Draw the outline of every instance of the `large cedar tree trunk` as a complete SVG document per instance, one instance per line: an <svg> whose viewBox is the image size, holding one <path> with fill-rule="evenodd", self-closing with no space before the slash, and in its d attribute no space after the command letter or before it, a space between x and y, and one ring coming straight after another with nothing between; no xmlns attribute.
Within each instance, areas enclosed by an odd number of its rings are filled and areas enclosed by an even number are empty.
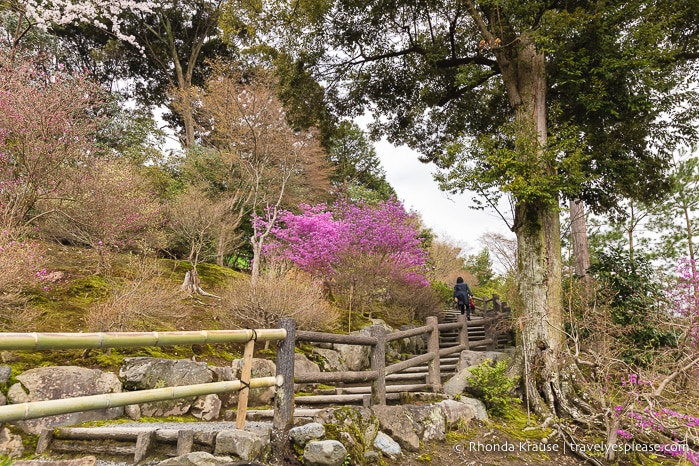
<svg viewBox="0 0 699 466"><path fill-rule="evenodd" d="M523 380L528 406L543 416L568 415L578 419L578 409L572 401L577 398L574 393L577 368L569 359L566 347L562 301L562 279L559 207L558 192L552 191L516 199L514 227L518 244L519 291L522 309L517 324L520 337L519 362L522 366ZM517 51L496 53L511 104L515 110L516 123L515 146L519 158L528 168L529 181L538 186L547 186L546 180L555 175L556 170L544 155L547 141L546 100L546 76L544 53L536 49L533 41L524 34L520 38L520 45Z"/></svg>

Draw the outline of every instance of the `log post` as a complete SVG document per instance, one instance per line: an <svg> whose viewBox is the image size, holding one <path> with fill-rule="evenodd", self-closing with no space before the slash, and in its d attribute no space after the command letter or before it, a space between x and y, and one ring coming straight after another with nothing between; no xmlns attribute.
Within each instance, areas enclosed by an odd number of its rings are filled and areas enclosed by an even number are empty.
<svg viewBox="0 0 699 466"><path fill-rule="evenodd" d="M497 343L497 335L495 331L497 322L495 321L490 321L484 325L484 331L486 340L490 339L490 343L486 343L486 351L495 351Z"/></svg>
<svg viewBox="0 0 699 466"><path fill-rule="evenodd" d="M294 404L294 373L296 326L295 321L290 318L281 318L279 324L280 328L286 329L286 338L279 343L276 359L276 371L277 379L282 383L277 388L274 403L274 415L271 437L272 457L280 464L285 464L286 459L295 457L288 440L288 432L293 426Z"/></svg>
<svg viewBox="0 0 699 466"><path fill-rule="evenodd" d="M377 372L377 378L372 382L371 389L371 401L372 405L385 405L386 403L385 356L385 337L386 329L381 325L372 325L370 329L370 335L378 339L376 345L372 347L370 355L371 370Z"/></svg>
<svg viewBox="0 0 699 466"><path fill-rule="evenodd" d="M468 349L469 347L468 322L465 315L457 315L457 322L461 323L461 327L459 330L458 345L462 346ZM459 370L464 369L461 367L456 368ZM461 357L460 359L459 363L461 361Z"/></svg>
<svg viewBox="0 0 699 466"><path fill-rule="evenodd" d="M429 316L426 320L426 325L431 328L428 344L427 352L433 356L433 360L429 363L428 368L427 384L431 386L434 392L438 392L441 388L440 360L439 357L439 337L438 318L435 316Z"/></svg>
<svg viewBox="0 0 699 466"><path fill-rule="evenodd" d="M496 312L501 312L501 305L499 297L497 294L493 294L492 296L493 300L493 310Z"/></svg>

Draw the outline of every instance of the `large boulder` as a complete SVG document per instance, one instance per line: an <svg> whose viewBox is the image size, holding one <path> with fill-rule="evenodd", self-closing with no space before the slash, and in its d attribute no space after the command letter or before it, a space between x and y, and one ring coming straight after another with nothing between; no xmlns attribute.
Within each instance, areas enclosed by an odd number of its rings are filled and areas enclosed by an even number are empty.
<svg viewBox="0 0 699 466"><path fill-rule="evenodd" d="M9 366L4 365L0 365L0 385L5 385L9 381L12 371L11 367Z"/></svg>
<svg viewBox="0 0 699 466"><path fill-rule="evenodd" d="M340 354L340 358L345 364L348 371L359 371L367 369L370 367L370 355L371 347L367 345L341 344L334 344L333 347ZM351 332L349 335L371 337L371 327L367 326L357 331Z"/></svg>
<svg viewBox="0 0 699 466"><path fill-rule="evenodd" d="M220 398L215 394L209 394L197 397L191 407L190 412L195 418L205 421L212 421L218 418L219 416L222 405Z"/></svg>
<svg viewBox="0 0 699 466"><path fill-rule="evenodd" d="M263 460L267 453L267 448L269 445L269 437L257 432L253 432L242 430L225 430L218 433L216 437L214 455L224 455L229 454L242 460L248 461L259 460Z"/></svg>
<svg viewBox="0 0 699 466"><path fill-rule="evenodd" d="M341 466L345 461L347 454L347 450L341 442L334 440L324 440L322 441L313 441L308 443L304 449L303 460L304 465L309 466Z"/></svg>
<svg viewBox="0 0 699 466"><path fill-rule="evenodd" d="M226 466L232 464L233 461L231 457L218 457L206 452L193 452L188 454L168 459L158 463L158 466Z"/></svg>
<svg viewBox="0 0 699 466"><path fill-rule="evenodd" d="M410 414L410 418L413 423L413 427L422 441L442 441L446 439L446 428L445 417L441 407L437 405L408 405L406 408Z"/></svg>
<svg viewBox="0 0 699 466"><path fill-rule="evenodd" d="M429 334L424 334L416 336L395 340L388 344L393 346L397 352L413 355L425 353L427 348L427 342ZM412 329L417 326L412 325L410 326L403 326L399 328L400 331Z"/></svg>
<svg viewBox="0 0 699 466"><path fill-rule="evenodd" d="M307 424L290 429L288 436L292 442L302 448L310 441L322 439L325 435L325 427L321 424L316 422L312 422Z"/></svg>
<svg viewBox="0 0 699 466"><path fill-rule="evenodd" d="M469 422L473 419L482 420L487 420L487 413L484 405L477 400L463 397L459 400L444 400L438 404L444 413L446 425L450 427Z"/></svg>
<svg viewBox="0 0 699 466"><path fill-rule="evenodd" d="M374 442L374 447L380 451L386 456L392 459L395 459L402 454L402 451L400 445L388 435L382 432L378 432Z"/></svg>
<svg viewBox="0 0 699 466"><path fill-rule="evenodd" d="M361 464L365 453L369 450L373 450L374 440L379 430L379 424L371 409L357 406L345 406L325 409L316 414L315 421L324 425L326 433L324 438L339 441L348 449L352 464Z"/></svg>
<svg viewBox="0 0 699 466"><path fill-rule="evenodd" d="M468 380L472 375L470 368L464 368L457 373L444 383L442 389L444 393L450 396L454 396L462 394L466 389L472 387Z"/></svg>
<svg viewBox="0 0 699 466"><path fill-rule="evenodd" d="M294 372L296 375L303 374L316 374L321 372L321 371L318 365L309 359L302 353L295 353ZM295 391L303 391L312 390L316 384L295 384Z"/></svg>
<svg viewBox="0 0 699 466"><path fill-rule="evenodd" d="M72 398L83 396L122 392L122 385L118 378L112 373L91 369L73 366L52 366L32 369L28 370L17 376L18 383L13 385L8 391L8 399L10 403L17 403ZM95 420L115 419L123 414L123 408L109 408L40 418L31 420L17 422L18 427L27 433L38 434L44 429L62 425L70 425Z"/></svg>
<svg viewBox="0 0 699 466"><path fill-rule="evenodd" d="M349 370L347 364L346 364L342 354L337 350L322 348L314 348L312 352L318 362L319 368L324 372L344 372Z"/></svg>
<svg viewBox="0 0 699 466"><path fill-rule="evenodd" d="M0 456L4 456L8 458L18 458L24 456L24 449L21 436L19 435L12 434L8 428L4 427L0 429Z"/></svg>
<svg viewBox="0 0 699 466"><path fill-rule="evenodd" d="M209 366L209 370L211 371L214 382L231 381L238 380L232 367L228 366L218 367L220 366ZM237 406L237 402L238 392L234 391L232 392L228 392L217 394L221 402L221 408L233 408Z"/></svg>
<svg viewBox="0 0 699 466"><path fill-rule="evenodd" d="M485 404L480 400L474 398L464 397L459 398L459 402L470 407L475 413L475 419L480 421L484 421L488 419L488 416Z"/></svg>
<svg viewBox="0 0 699 466"><path fill-rule="evenodd" d="M493 362L510 359L511 355L505 352L491 351L484 351L465 350L460 353L460 358L457 367L458 369L462 369L478 365L489 359Z"/></svg>
<svg viewBox="0 0 699 466"><path fill-rule="evenodd" d="M206 364L188 360L173 360L161 358L137 357L125 359L119 373L124 383L125 390L140 390L198 384L213 382L213 376ZM141 415L154 417L177 416L188 413L196 398L191 397L179 399L140 404Z"/></svg>
<svg viewBox="0 0 699 466"><path fill-rule="evenodd" d="M405 451L418 451L420 447L420 438L413 428L413 424L409 413L405 407L401 406L394 406L380 405L372 408L379 422L381 430L391 436Z"/></svg>

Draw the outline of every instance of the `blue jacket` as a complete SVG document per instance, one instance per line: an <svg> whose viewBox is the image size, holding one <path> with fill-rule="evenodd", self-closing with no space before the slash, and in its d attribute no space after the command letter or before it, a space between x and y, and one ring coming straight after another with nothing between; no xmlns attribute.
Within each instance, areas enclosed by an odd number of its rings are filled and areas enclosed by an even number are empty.
<svg viewBox="0 0 699 466"><path fill-rule="evenodd" d="M464 282L462 283L457 283L454 287L454 297L457 298L459 304L467 304L469 301L469 296L474 296L467 284Z"/></svg>

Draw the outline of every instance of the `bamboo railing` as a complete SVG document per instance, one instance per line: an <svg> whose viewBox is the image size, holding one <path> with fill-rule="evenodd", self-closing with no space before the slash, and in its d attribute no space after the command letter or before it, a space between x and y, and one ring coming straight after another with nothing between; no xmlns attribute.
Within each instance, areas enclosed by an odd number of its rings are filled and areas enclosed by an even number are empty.
<svg viewBox="0 0 699 466"><path fill-rule="evenodd" d="M284 383L277 377L251 379L250 369L255 341L283 340L287 335L285 329L268 329L256 330L247 329L241 330L196 331L192 332L138 332L106 333L0 333L0 350L36 350L113 348L186 345L216 343L246 343L240 380L235 381L179 386L129 392L95 395L56 400L37 401L0 406L0 422L34 419L54 415L125 406L135 404L234 391L241 391L238 404L237 428L243 429L245 422L249 388L268 387Z"/></svg>

